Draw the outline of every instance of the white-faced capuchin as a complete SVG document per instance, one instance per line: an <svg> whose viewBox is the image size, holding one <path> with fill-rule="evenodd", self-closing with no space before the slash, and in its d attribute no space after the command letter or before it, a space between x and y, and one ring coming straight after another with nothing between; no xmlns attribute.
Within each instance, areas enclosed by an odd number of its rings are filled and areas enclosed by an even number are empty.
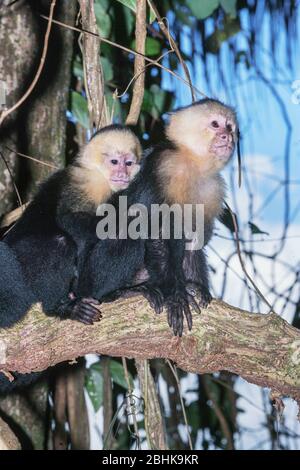
<svg viewBox="0 0 300 470"><path fill-rule="evenodd" d="M215 219L221 214L225 188L220 172L228 162L234 151L238 132L235 112L229 107L216 100L204 99L192 105L178 110L172 114L170 121L166 128L166 141L152 150L145 160L143 167L131 185L120 194L128 197L128 205L139 203L144 204L150 212L151 204L204 204L204 245L208 242L212 234ZM163 303L167 307L168 321L175 334L181 336L183 331L183 320L185 315L189 329L193 326L190 305L195 306L194 295L196 289L201 297L200 306L206 306L210 300L207 265L204 250L186 251L186 239L177 240L172 236L170 240L103 240L96 243L80 273L76 294L78 298L89 297L104 301L116 298L124 292L134 281L142 267L146 268L148 280L140 286L141 291L147 291L147 297L157 312L161 311ZM109 200L117 207L119 193ZM111 296L107 295L112 291L116 291Z"/></svg>
<svg viewBox="0 0 300 470"><path fill-rule="evenodd" d="M33 303L41 302L45 313L63 318L72 318L88 324L99 318L98 300L87 297L77 300L71 293L89 247L96 241L96 225L99 220L96 216L96 209L100 203L107 201L112 194L127 187L139 170L142 150L139 140L127 126L112 125L98 131L84 148L74 163L50 176L48 180L42 184L38 192L19 220L0 243L0 327L9 327L22 318Z"/></svg>

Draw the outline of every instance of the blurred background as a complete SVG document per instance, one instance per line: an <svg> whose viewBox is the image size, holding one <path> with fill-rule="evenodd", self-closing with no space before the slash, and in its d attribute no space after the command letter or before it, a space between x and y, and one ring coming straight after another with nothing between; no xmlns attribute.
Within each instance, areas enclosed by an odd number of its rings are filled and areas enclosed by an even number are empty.
<svg viewBox="0 0 300 470"><path fill-rule="evenodd" d="M171 110L192 103L191 81L196 99L206 96L216 98L236 108L240 126L242 158L242 186L238 188L238 167L236 156L224 173L228 189L227 201L238 219L241 254L247 270L276 313L299 328L300 324L300 263L299 254L300 228L300 51L298 37L300 22L299 2L295 0L155 0L147 2L147 24L145 86L143 102L136 129L146 148L162 138L163 126ZM37 84L26 101L0 127L0 216L4 216L31 198L40 182L53 171L71 161L90 136L92 129L85 79L83 35L67 27L83 28L80 12L84 2L61 0L55 5L54 18L61 23L53 25L49 41L46 62ZM0 399L0 415L10 422L18 432L24 448L102 448L125 449L147 448L143 402L134 362L104 357L90 356L73 367L62 365L53 370L50 381L38 384L25 392ZM164 425L165 440L171 449L300 449L300 426L297 420L297 404L286 397L284 414L280 417L271 402L269 390L255 386L228 372L200 375L186 373L163 361L154 360L150 364ZM31 84L41 57L51 1L0 1L0 107L11 107ZM98 32L102 38L99 57L104 76L103 89L109 122L125 123L132 97L135 34L136 0L95 0L93 4ZM215 228L215 235L207 248L213 295L235 306L254 312L267 313L269 309L250 284L240 264L231 217L227 212ZM76 392L76 403L68 401L67 389Z"/></svg>

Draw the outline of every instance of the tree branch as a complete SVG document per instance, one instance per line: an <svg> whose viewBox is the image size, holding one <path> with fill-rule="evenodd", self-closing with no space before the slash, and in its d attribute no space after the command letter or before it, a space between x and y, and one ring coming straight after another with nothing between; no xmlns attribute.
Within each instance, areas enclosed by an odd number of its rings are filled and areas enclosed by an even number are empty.
<svg viewBox="0 0 300 470"><path fill-rule="evenodd" d="M144 97L145 71L145 58L142 56L145 54L145 44L147 32L146 27L146 0L141 0L137 2L136 19L135 35L136 41L136 51L143 55L135 55L134 66L134 76L137 77L134 83L132 99L128 116L126 120L126 125L135 125L137 124Z"/></svg>
<svg viewBox="0 0 300 470"><path fill-rule="evenodd" d="M182 338L174 337L167 323L165 314L156 315L143 297L132 297L101 306L103 317L101 322L92 326L86 326L71 320L61 320L45 316L38 305L34 306L22 322L10 329L0 330L0 369L5 372L13 371L26 372L43 370L62 361L71 361L80 356L91 353L119 356L133 357L141 359L166 358L173 361L184 370L197 373L210 373L222 370L226 370L239 375L251 383L270 388L277 393L293 397L300 405L300 331L275 314L256 314L247 312L231 306L221 301L215 301L199 315L194 313L193 318L194 324L191 332L186 331Z"/></svg>

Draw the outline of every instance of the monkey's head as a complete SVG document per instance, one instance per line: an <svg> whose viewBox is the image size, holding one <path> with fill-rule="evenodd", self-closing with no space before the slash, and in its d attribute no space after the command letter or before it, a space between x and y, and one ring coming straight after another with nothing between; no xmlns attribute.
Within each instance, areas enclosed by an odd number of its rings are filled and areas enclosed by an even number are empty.
<svg viewBox="0 0 300 470"><path fill-rule="evenodd" d="M219 171L226 165L233 153L237 139L238 127L235 112L229 107L216 100L208 99L204 99L190 106L177 110L171 117L170 122L167 128L167 135L169 139L180 146L184 146L196 156L202 166L209 172Z"/></svg>
<svg viewBox="0 0 300 470"><path fill-rule="evenodd" d="M80 164L86 168L95 171L100 172L107 181L110 187L114 191L118 191L126 188L140 169L140 162L142 153L142 149L139 140L129 127L117 125L111 125L102 129L95 134L90 141L84 148L80 157Z"/></svg>

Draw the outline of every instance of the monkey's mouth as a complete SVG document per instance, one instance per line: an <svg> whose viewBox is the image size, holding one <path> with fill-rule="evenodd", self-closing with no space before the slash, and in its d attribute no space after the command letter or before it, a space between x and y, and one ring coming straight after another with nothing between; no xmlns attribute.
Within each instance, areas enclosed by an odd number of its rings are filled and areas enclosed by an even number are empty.
<svg viewBox="0 0 300 470"><path fill-rule="evenodd" d="M129 184L129 180L127 179L111 179L111 182L118 185L122 185L127 184L125 185Z"/></svg>
<svg viewBox="0 0 300 470"><path fill-rule="evenodd" d="M226 144L218 145L214 146L214 150L218 157L222 159L228 159L231 155L233 151L234 147L231 143Z"/></svg>

